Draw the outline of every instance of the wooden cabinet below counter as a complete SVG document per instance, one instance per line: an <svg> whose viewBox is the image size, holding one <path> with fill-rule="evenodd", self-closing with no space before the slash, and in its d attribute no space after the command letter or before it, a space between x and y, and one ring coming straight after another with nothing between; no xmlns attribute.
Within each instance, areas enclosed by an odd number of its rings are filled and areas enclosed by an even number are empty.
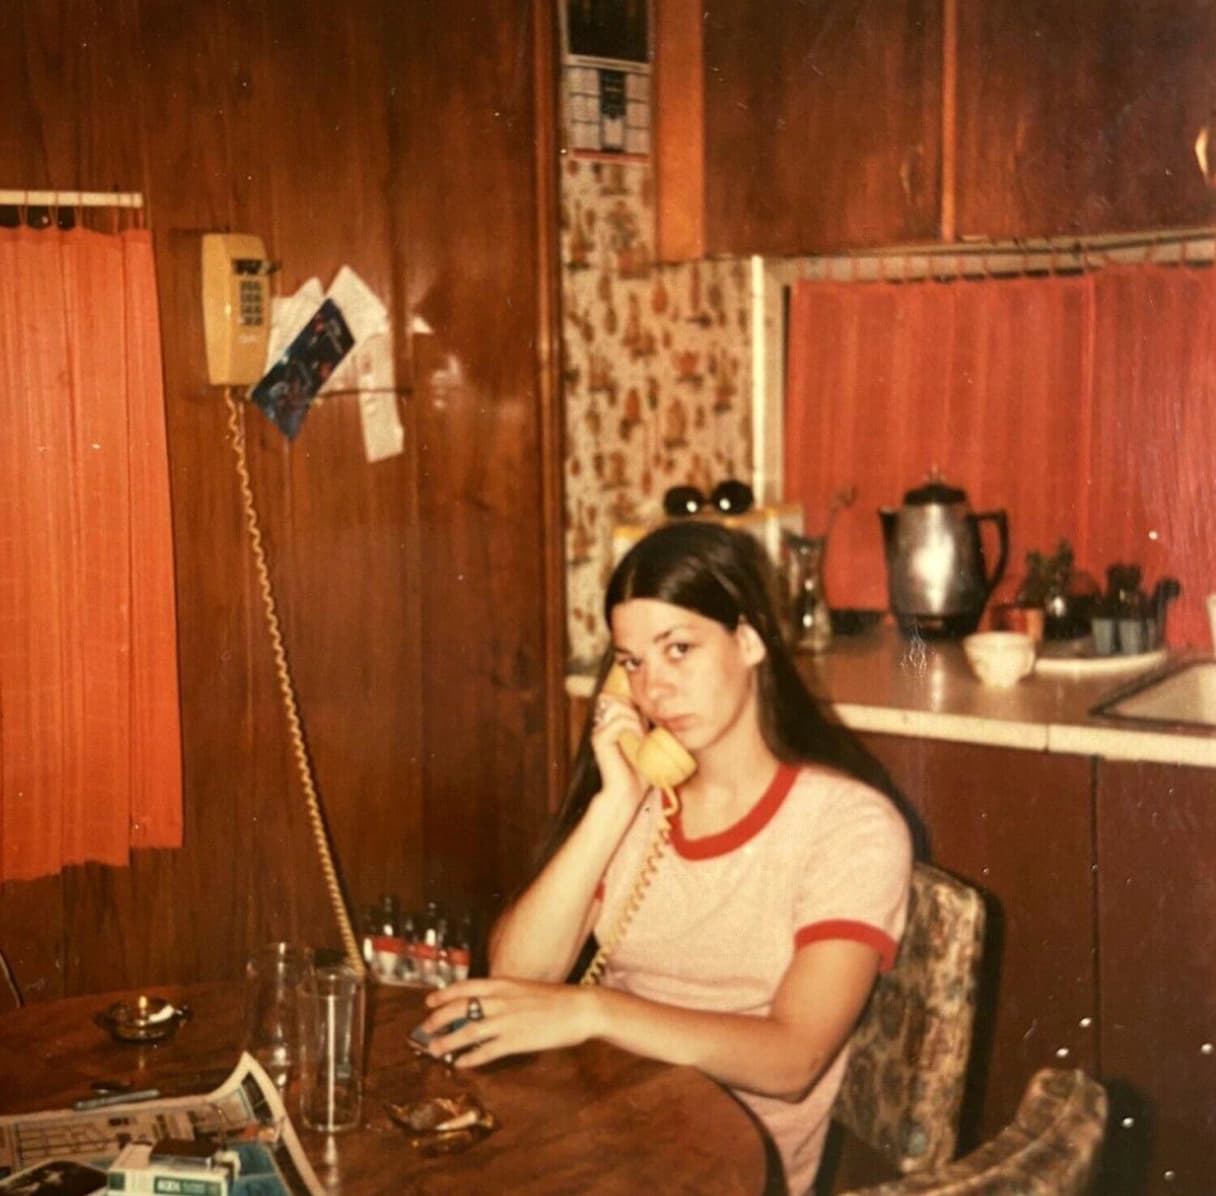
<svg viewBox="0 0 1216 1196"><path fill-rule="evenodd" d="M1097 928L1101 1076L1111 1095L1111 1112L1106 1161L1110 1192L1209 1195L1216 1187L1216 770L1151 764L1100 762L1097 769L1096 826Z"/></svg>
<svg viewBox="0 0 1216 1196"><path fill-rule="evenodd" d="M992 1136L1008 1118L1037 1067L1080 1067L1106 1084L1112 1105L1099 1192L1156 1196L1210 1196L1216 1159L1216 772L1205 768L1133 763L886 735L865 735L863 740L882 761L924 825L931 860L978 887L986 896L991 921L971 1082L964 1110L963 1148Z"/></svg>
<svg viewBox="0 0 1216 1196"><path fill-rule="evenodd" d="M1098 1068L1096 969L1093 950L1094 884L1090 861L1093 837L1090 759L908 737L870 735L861 737L883 764L923 825L929 860L978 888L986 897L988 925L969 1090L965 1103L961 1145L964 1150L992 1136L1011 1120L1031 1075L1041 1067L1079 1067L1094 1075Z"/></svg>

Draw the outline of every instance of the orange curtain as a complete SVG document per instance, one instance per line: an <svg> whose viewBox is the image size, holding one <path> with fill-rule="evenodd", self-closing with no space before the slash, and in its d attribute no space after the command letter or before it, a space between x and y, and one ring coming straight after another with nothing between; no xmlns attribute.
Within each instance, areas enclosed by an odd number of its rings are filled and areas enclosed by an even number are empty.
<svg viewBox="0 0 1216 1196"><path fill-rule="evenodd" d="M181 763L171 531L159 328L151 234L141 229L110 236L87 230L0 230L0 398L4 427L0 447L0 881L37 877L86 860L125 865L132 847L181 845Z"/></svg>
<svg viewBox="0 0 1216 1196"><path fill-rule="evenodd" d="M1077 479L1083 448L1088 359L1081 351L1092 296L1087 281L1069 277L1045 286L1030 280L881 283L800 283L791 302L785 450L785 496L804 505L810 532L822 527L833 492L851 483L859 488L856 504L838 515L829 543L825 584L832 605L886 608L888 591L877 508L899 505L905 491L921 484L933 468L966 492L975 511L1006 509L1010 524L1009 562L1000 593L1016 587L1026 551L1078 535ZM991 572L998 552L989 524L984 529L986 562Z"/></svg>
<svg viewBox="0 0 1216 1196"><path fill-rule="evenodd" d="M1204 521L1216 506L1216 472L1209 463L1216 444L1216 284L1212 270L1148 265L1106 268L1087 276L885 283L799 283L791 299L785 449L786 497L805 506L809 531L822 527L832 494L846 484L858 486L858 502L839 515L829 543L825 585L833 606L887 607L886 579L877 507L896 504L936 466L950 482L965 488L974 510L1006 509L1010 526L1010 562L997 597L1010 597L1022 575L1027 550L1052 551L1062 537L1074 546L1077 562L1104 585L1106 567L1117 560L1141 563L1148 585L1169 574L1182 580L1183 596L1168 621L1170 643L1208 643L1203 596L1216 588L1216 542L1204 533ZM986 528L985 556L991 568L996 544Z"/></svg>
<svg viewBox="0 0 1216 1196"><path fill-rule="evenodd" d="M1091 512L1088 557L1093 562L1130 561L1140 563L1149 584L1168 574L1180 578L1184 592L1167 622L1170 643L1210 646L1203 596L1216 590L1216 537L1212 530L1216 496L1216 270L1150 265L1108 267L1095 275L1094 380L1088 468L1084 477Z"/></svg>

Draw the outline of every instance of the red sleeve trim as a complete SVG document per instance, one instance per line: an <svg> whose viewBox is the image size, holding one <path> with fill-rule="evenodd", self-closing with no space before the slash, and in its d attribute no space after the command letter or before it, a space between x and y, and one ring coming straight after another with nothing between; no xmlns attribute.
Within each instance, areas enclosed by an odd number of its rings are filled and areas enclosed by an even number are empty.
<svg viewBox="0 0 1216 1196"><path fill-rule="evenodd" d="M879 972L887 972L893 966L897 950L897 943L886 932L868 923L845 919L835 919L818 922L802 927L796 931L794 938L796 950L815 942L830 940L851 940L871 947L879 954Z"/></svg>

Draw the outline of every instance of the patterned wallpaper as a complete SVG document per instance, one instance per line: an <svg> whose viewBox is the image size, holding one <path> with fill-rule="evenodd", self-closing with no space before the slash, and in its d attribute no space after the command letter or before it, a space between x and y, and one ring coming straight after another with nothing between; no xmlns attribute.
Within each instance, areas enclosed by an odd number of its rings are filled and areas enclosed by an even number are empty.
<svg viewBox="0 0 1216 1196"><path fill-rule="evenodd" d="M600 612L603 591L612 567L612 528L659 519L663 493L674 484L694 484L706 493L728 476L752 483L749 297L747 263L738 259L703 260L668 266L653 262L654 226L653 174L649 163L569 157L562 165L561 230L563 331L563 394L566 423L565 498L569 669L582 671L597 661L607 639Z"/></svg>

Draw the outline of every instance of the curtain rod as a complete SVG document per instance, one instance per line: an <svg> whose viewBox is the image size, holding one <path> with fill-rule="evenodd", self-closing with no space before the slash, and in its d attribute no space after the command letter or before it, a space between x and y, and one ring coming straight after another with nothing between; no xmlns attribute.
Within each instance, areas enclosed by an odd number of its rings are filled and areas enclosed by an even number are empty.
<svg viewBox="0 0 1216 1196"><path fill-rule="evenodd" d="M968 239L950 244L935 243L886 247L791 259L781 264L795 267L797 277L810 280L844 281L909 280L928 277L982 277L986 275L1077 272L1115 262L1140 262L1148 260L1169 264L1211 264L1216 258L1216 227L1204 227L1082 237L1031 238L1002 241Z"/></svg>
<svg viewBox="0 0 1216 1196"><path fill-rule="evenodd" d="M0 189L0 206L30 207L102 207L140 209L145 205L142 193L62 191L21 189Z"/></svg>

